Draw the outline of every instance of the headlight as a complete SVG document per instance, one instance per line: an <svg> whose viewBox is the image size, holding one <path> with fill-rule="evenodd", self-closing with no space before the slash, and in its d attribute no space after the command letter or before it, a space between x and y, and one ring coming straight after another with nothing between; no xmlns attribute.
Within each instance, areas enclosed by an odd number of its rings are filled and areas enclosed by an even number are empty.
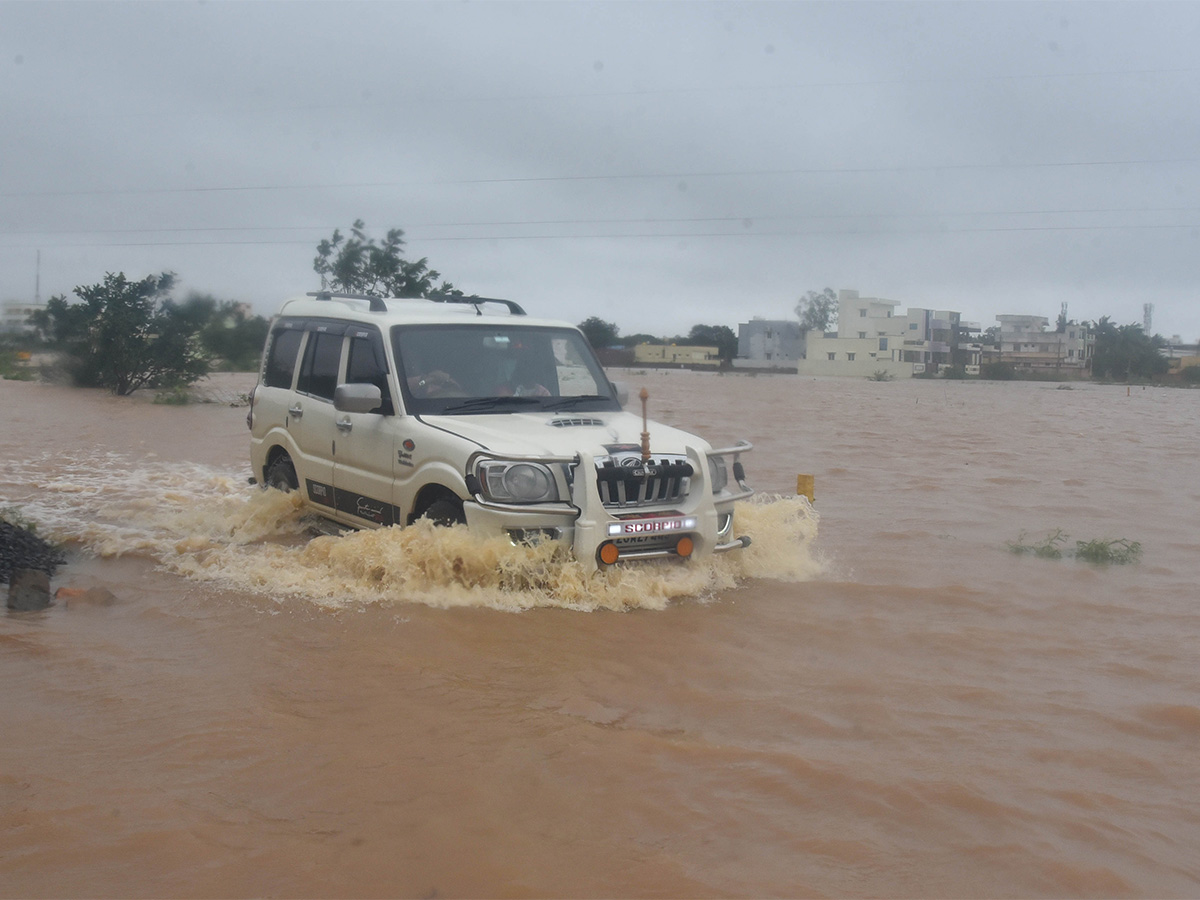
<svg viewBox="0 0 1200 900"><path fill-rule="evenodd" d="M558 500L558 492L553 475L546 466L535 463L492 460L481 462L479 467L481 486L489 499L500 502L529 503Z"/></svg>
<svg viewBox="0 0 1200 900"><path fill-rule="evenodd" d="M728 474L725 463L724 458L720 456L709 456L708 460L709 466L710 480L712 484L712 491L714 495L724 490L728 482Z"/></svg>

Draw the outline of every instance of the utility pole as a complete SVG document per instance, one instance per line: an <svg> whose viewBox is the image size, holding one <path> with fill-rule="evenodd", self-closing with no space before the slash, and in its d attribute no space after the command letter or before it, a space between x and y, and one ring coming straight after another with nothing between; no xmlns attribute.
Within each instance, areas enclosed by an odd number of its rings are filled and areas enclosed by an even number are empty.
<svg viewBox="0 0 1200 900"><path fill-rule="evenodd" d="M35 305L40 305L40 260L41 252L39 248L36 257L35 284L35 294L34 301Z"/></svg>

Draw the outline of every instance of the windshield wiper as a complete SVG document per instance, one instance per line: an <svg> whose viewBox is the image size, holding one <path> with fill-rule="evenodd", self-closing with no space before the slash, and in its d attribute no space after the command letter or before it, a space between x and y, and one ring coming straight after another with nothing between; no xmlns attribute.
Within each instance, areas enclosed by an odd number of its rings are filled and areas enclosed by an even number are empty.
<svg viewBox="0 0 1200 900"><path fill-rule="evenodd" d="M602 401L613 402L613 398L605 395L576 395L578 396L562 397L557 399L547 404L546 408L552 410L562 410L571 408L580 403L584 402L593 403L597 401Z"/></svg>
<svg viewBox="0 0 1200 900"><path fill-rule="evenodd" d="M545 398L530 396L511 396L478 397L466 399L461 402L446 407L439 412L448 413L467 410L483 410L510 405L541 405Z"/></svg>

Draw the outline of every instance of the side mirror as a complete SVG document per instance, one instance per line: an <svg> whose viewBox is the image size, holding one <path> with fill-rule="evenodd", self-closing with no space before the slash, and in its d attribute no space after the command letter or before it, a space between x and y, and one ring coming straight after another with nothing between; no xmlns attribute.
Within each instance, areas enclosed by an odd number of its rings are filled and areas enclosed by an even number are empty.
<svg viewBox="0 0 1200 900"><path fill-rule="evenodd" d="M369 413L382 406L382 393L377 385L366 383L349 383L338 385L335 391L334 406L338 411L353 413Z"/></svg>
<svg viewBox="0 0 1200 900"><path fill-rule="evenodd" d="M619 405L623 408L628 403L629 397L628 389L624 382L616 381L610 381L613 388L616 393Z"/></svg>

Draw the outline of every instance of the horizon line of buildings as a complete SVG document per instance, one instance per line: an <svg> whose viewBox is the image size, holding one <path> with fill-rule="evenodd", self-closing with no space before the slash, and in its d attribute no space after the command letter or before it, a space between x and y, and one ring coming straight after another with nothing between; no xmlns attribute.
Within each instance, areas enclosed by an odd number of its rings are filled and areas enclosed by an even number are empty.
<svg viewBox="0 0 1200 900"><path fill-rule="evenodd" d="M1096 338L1088 324L1067 320L1064 312L1051 330L1049 317L1030 315L996 315L995 340L986 344L980 340L985 330L977 323L964 321L959 312L912 307L900 315L898 301L861 296L857 290L838 290L837 330L823 333L806 332L797 320L769 320L758 318L738 325L738 354L733 367L743 369L795 369L799 374L865 376L884 373L892 377L909 377L930 372L940 374L951 368L978 375L982 366L992 363L1006 363L1021 371L1037 372L1082 373L1089 370ZM1170 359L1193 358L1198 355L1197 345L1187 345L1176 335L1168 347Z"/></svg>
<svg viewBox="0 0 1200 900"><path fill-rule="evenodd" d="M980 339L985 330L977 323L963 320L958 311L911 307L900 315L899 301L861 296L856 289L839 289L837 330L818 333L803 329L798 319L770 320L758 317L738 325L738 350L733 367L748 370L785 370L807 375L869 376L884 373L891 377L906 377L960 368L968 374L979 374L983 365L1000 362L1028 372L1082 373L1089 370L1096 338L1089 324L1066 320L1065 310L1052 330L1047 316L997 314L994 341L985 345ZM635 365L716 368L723 364L717 347L643 343L632 348ZM0 307L0 332L26 331L29 316L46 303L7 301ZM1197 344L1185 344L1175 335L1163 354L1182 365L1195 365L1200 352Z"/></svg>

